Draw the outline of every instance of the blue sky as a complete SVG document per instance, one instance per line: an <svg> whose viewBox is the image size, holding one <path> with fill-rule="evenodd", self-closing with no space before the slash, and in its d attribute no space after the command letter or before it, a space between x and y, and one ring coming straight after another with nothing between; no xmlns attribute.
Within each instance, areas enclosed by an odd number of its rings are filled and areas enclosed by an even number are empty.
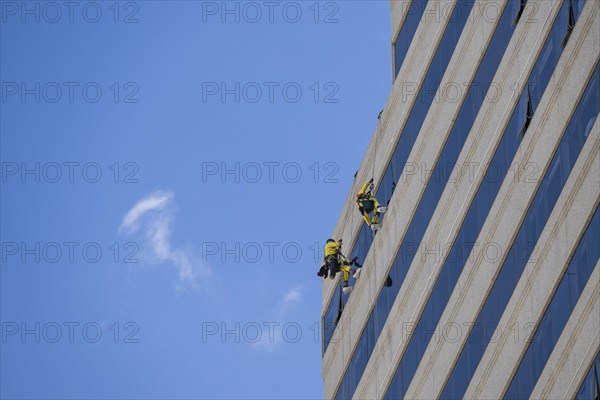
<svg viewBox="0 0 600 400"><path fill-rule="evenodd" d="M315 399L322 397L320 336L316 331L321 309L321 285L316 275L323 244L331 233L391 87L390 11L388 1L278 2L211 2L189 1L79 2L70 9L62 3L2 1L0 30L1 232L0 318L2 322L0 393L1 398L218 398L222 399L273 398Z"/></svg>

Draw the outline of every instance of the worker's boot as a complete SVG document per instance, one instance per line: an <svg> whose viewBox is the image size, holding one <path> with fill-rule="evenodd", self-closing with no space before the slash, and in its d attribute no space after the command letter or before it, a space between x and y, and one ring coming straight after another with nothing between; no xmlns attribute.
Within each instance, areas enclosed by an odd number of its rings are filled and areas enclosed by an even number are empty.
<svg viewBox="0 0 600 400"><path fill-rule="evenodd" d="M347 282L345 282L342 290L345 295L350 294L353 289L353 287L351 286L349 286Z"/></svg>

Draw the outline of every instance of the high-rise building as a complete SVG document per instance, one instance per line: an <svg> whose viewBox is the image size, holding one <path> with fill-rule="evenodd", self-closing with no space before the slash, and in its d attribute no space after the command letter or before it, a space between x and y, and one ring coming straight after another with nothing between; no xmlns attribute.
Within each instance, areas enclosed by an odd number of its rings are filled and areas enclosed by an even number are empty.
<svg viewBox="0 0 600 400"><path fill-rule="evenodd" d="M543 398L598 398L600 391L600 213L598 207L600 196L600 0L487 0L483 1L441 0L391 1L393 67L393 86L332 236L344 242L342 253L364 265L351 293L343 293L340 276L323 281L323 373L326 399ZM373 177L375 197L388 209L375 236L357 209L356 192Z"/></svg>

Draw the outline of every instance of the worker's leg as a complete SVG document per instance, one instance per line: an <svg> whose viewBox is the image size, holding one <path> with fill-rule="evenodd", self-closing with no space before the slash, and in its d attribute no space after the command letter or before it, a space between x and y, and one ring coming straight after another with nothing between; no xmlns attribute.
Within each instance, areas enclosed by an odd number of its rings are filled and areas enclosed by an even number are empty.
<svg viewBox="0 0 600 400"><path fill-rule="evenodd" d="M371 221L369 216L367 212L365 212L365 210L361 202L358 206L359 207L359 211L363 217L365 221L369 226L371 225Z"/></svg>
<svg viewBox="0 0 600 400"><path fill-rule="evenodd" d="M376 210L381 206L377 199L374 197L372 197L371 200L373 200L374 204L374 209Z"/></svg>
<svg viewBox="0 0 600 400"><path fill-rule="evenodd" d="M365 183L357 194L357 196L361 196L365 194L367 190L371 183L371 181L370 181L366 183Z"/></svg>
<svg viewBox="0 0 600 400"><path fill-rule="evenodd" d="M319 272L316 274L320 277L327 278L327 277L329 274L329 269L326 263L325 264L321 266Z"/></svg>
<svg viewBox="0 0 600 400"><path fill-rule="evenodd" d="M374 209L373 224L379 224L379 212L380 204L377 200L377 199L373 197L373 198L370 199L372 200L374 205Z"/></svg>
<svg viewBox="0 0 600 400"><path fill-rule="evenodd" d="M366 212L363 212L363 217L368 226L371 226L371 220L369 216Z"/></svg>
<svg viewBox="0 0 600 400"><path fill-rule="evenodd" d="M347 264L343 264L341 268L342 272L342 279L344 283L344 285L347 285L349 281L349 274L351 270L351 266Z"/></svg>
<svg viewBox="0 0 600 400"><path fill-rule="evenodd" d="M336 274L340 271L339 263L336 256L330 256L328 260L328 265L330 273L330 278L335 278Z"/></svg>
<svg viewBox="0 0 600 400"><path fill-rule="evenodd" d="M349 274L351 270L351 265L344 263L341 267L342 272L343 274L342 278L343 282L343 289L342 289L344 294L349 294L352 290L352 286L349 286Z"/></svg>

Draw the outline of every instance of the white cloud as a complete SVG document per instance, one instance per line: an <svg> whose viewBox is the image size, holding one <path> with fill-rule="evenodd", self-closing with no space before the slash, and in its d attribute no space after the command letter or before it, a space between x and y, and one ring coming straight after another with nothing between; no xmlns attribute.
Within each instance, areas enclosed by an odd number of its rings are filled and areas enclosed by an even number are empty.
<svg viewBox="0 0 600 400"><path fill-rule="evenodd" d="M171 240L172 227L174 218L173 205L174 194L170 192L156 191L137 202L124 216L119 229L121 233L131 235L141 230L155 260L161 262L170 262L177 268L179 276L178 290L207 288L206 284L200 285L200 278L204 282L211 277L212 272L208 265L195 258L189 251L182 249L174 249Z"/></svg>
<svg viewBox="0 0 600 400"><path fill-rule="evenodd" d="M279 309L278 313L282 316L287 313L289 308L295 304L300 302L301 298L301 292L299 287L295 287L286 292L283 298L280 302L278 308Z"/></svg>
<svg viewBox="0 0 600 400"><path fill-rule="evenodd" d="M276 317L272 322L277 323L273 327L273 334L264 332L259 341L252 344L255 348L269 352L273 352L277 347L284 340L282 332L282 329L285 324L293 321L286 321L290 311L292 310L295 305L299 304L302 298L301 288L298 286L292 288L286 292L278 303L275 313Z"/></svg>
<svg viewBox="0 0 600 400"><path fill-rule="evenodd" d="M119 228L120 232L132 233L138 230L139 226L138 221L145 214L157 210L164 210L166 206L170 204L173 197L172 193L168 192L158 191L141 200L125 215Z"/></svg>

